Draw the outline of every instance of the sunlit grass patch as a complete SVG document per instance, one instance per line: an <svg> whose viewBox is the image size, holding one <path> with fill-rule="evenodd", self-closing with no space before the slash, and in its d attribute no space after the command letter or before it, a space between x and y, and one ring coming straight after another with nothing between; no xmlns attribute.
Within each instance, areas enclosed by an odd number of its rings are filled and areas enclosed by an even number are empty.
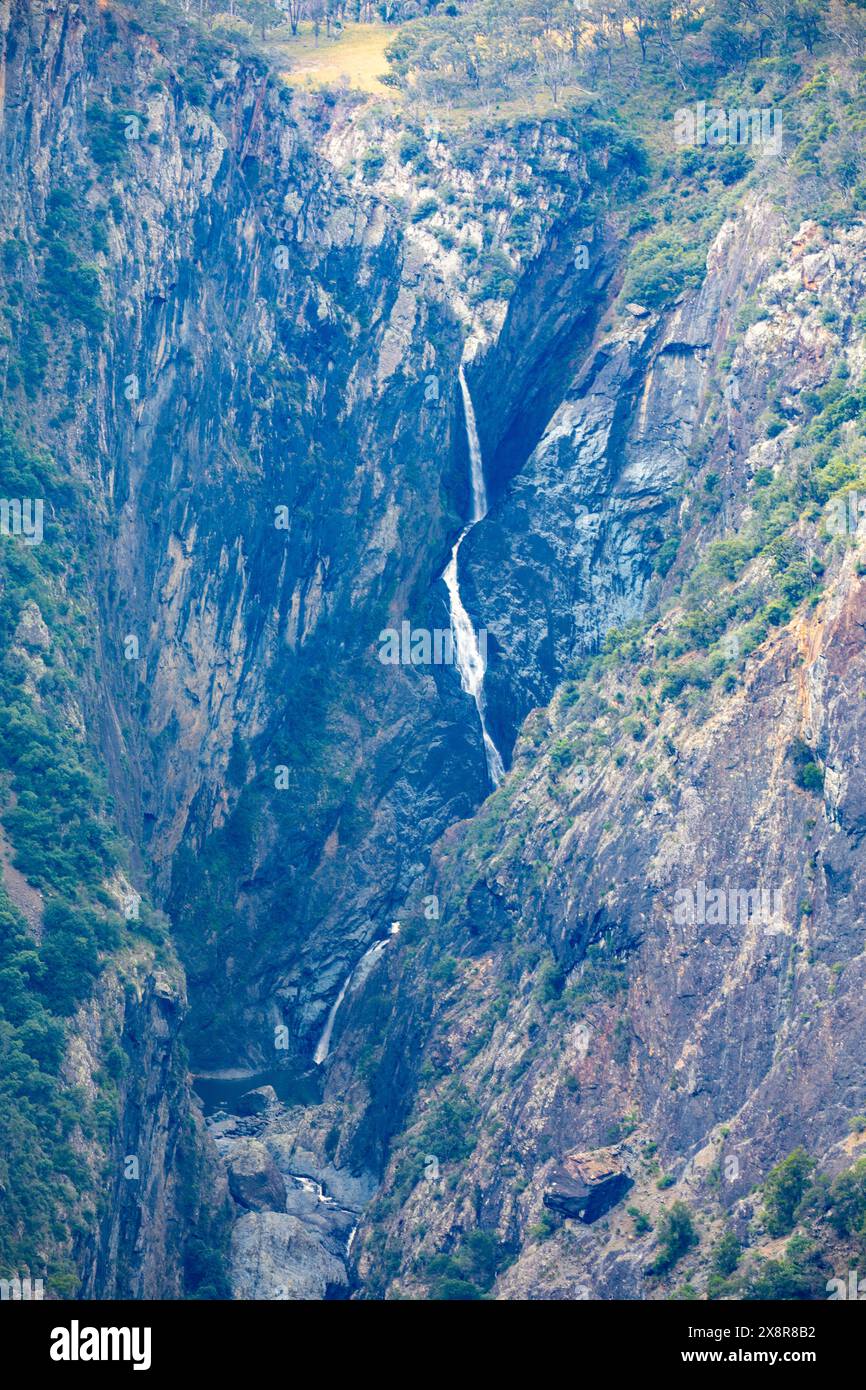
<svg viewBox="0 0 866 1390"><path fill-rule="evenodd" d="M287 25L272 34L265 47L292 85L319 86L348 86L357 90L397 98L398 94L380 81L389 69L385 50L400 31L401 26L351 23L346 25L339 36L328 38L322 28L317 42L310 23L303 23L297 37L292 37Z"/></svg>

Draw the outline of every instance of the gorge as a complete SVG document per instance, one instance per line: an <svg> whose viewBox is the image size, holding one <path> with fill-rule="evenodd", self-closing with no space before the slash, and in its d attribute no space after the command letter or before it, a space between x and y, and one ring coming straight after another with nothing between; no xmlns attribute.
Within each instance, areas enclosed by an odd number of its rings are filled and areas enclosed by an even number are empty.
<svg viewBox="0 0 866 1390"><path fill-rule="evenodd" d="M866 558L859 496L866 490L866 21L855 3L655 6L644 30L640 5L401 4L384 14L305 10L296 34L277 8L132 0L10 0L3 6L0 312L0 1280L40 1277L51 1300L818 1300L866 1255L866 948L863 941ZM773 110L776 146L682 143L680 107ZM454 660L381 660L382 633L451 633ZM773 911L680 911L699 884L699 903L767 900Z"/></svg>

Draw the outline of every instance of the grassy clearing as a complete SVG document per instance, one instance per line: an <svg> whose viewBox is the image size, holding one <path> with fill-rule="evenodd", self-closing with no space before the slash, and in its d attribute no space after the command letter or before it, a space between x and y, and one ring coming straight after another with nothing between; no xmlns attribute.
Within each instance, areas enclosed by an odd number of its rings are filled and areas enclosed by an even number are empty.
<svg viewBox="0 0 866 1390"><path fill-rule="evenodd" d="M282 74L291 84L315 87L334 85L348 86L354 89L396 99L398 94L383 84L380 79L389 69L384 50L400 31L400 26L387 26L379 24L347 24L339 37L328 38L321 32L317 43L310 23L303 23L297 37L292 37L288 26L274 32L265 46L273 61L280 67Z"/></svg>

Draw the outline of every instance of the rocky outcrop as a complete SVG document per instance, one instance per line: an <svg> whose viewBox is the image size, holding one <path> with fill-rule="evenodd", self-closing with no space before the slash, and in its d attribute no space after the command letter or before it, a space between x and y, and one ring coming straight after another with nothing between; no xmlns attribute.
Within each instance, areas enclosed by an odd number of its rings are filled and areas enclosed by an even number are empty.
<svg viewBox="0 0 866 1390"><path fill-rule="evenodd" d="M348 1284L344 1265L336 1255L328 1253L296 1216L273 1212L251 1212L241 1218L233 1228L231 1247L232 1273L232 1293L235 1298L284 1301L315 1300L348 1296Z"/></svg>
<svg viewBox="0 0 866 1390"><path fill-rule="evenodd" d="M254 1139L240 1139L233 1144L226 1155L229 1189L232 1196L239 1205L253 1211L284 1211L286 1206L286 1186L264 1144Z"/></svg>
<svg viewBox="0 0 866 1390"><path fill-rule="evenodd" d="M591 1225L623 1199L633 1185L633 1180L624 1168L617 1150L598 1150L593 1152L576 1152L565 1155L550 1175L550 1184L543 1193L544 1205L568 1218L575 1218Z"/></svg>
<svg viewBox="0 0 866 1390"><path fill-rule="evenodd" d="M640 384L632 398L623 378L610 397L626 401L624 430L613 448L602 399L582 395L559 421L601 419L598 459L630 460L635 490L614 483L609 504L653 497L654 471L672 487L690 452L689 480L675 516L681 555L657 590L667 606L523 723L508 780L471 823L449 831L438 848L428 890L437 894L442 919L419 930L415 952L390 958L393 1036L412 1014L426 1079L390 1160L381 1203L374 1203L356 1241L359 1272L369 1287L422 1298L424 1261L434 1252L459 1251L468 1229L486 1232L516 1257L494 1286L494 1297L664 1298L672 1286L653 1274L657 1231L674 1201L694 1212L700 1249L688 1274L705 1288L709 1248L727 1222L749 1240L761 1215L754 1193L771 1167L800 1145L835 1172L863 1086L862 948L851 915L862 891L857 695L863 676L862 528L827 524L822 508L803 500L776 514L785 536L733 570L712 568L766 514L760 488L793 489L793 459L808 456L816 394L837 366L838 393L862 366L862 343L848 315L861 290L863 229L798 227L788 233L779 261L761 258L759 213L747 210L720 233L703 290L667 317L635 320L600 371L630 359ZM590 1172L573 1167L629 1134L629 1215L619 1201L587 1226ZM562 522L562 542L523 628L540 651L550 632L541 594L555 588L582 540ZM568 505L587 475L574 473L559 497L553 471L508 534L517 551L547 508ZM749 323L733 329L728 317L740 237L760 271ZM474 566L525 485L519 474L479 532ZM491 568L489 622L494 625L510 563L503 547ZM765 431L767 382L791 382L778 407L788 421ZM539 544L537 532L521 552L520 591L524 603ZM594 550L589 582L606 583L606 552ZM562 661L583 640L562 630ZM580 455L592 481L591 429ZM613 590L622 600L632 585L623 572ZM722 477L724 501L704 501ZM585 612L606 611L601 591ZM666 437L663 420L683 425ZM625 532L616 559L628 558ZM780 581L795 599L781 603Z"/></svg>
<svg viewBox="0 0 866 1390"><path fill-rule="evenodd" d="M376 1188L375 1175L335 1166L324 1154L338 1109L318 1114L320 1107L285 1107L277 1101L255 1116L217 1115L210 1122L210 1134L228 1171L229 1186L237 1204L248 1212L235 1215L231 1246L230 1281L236 1297L295 1299L345 1297L355 1282L350 1247L363 1208ZM287 1214L291 1222L250 1222L247 1217L251 1214Z"/></svg>
<svg viewBox="0 0 866 1390"><path fill-rule="evenodd" d="M739 308L776 256L780 233L775 212L758 199L723 227L709 253L704 283L669 315L649 314L607 322L575 369L533 449L504 495L467 539L461 554L470 609L487 631L490 662L485 691L496 746L510 748L528 711L548 701L556 685L579 658L600 648L609 629L626 626L657 599L661 585L655 561L666 537L677 528L675 502L706 407L708 384ZM498 344L482 370L496 376L503 367ZM572 302L579 301L583 273L571 268Z"/></svg>
<svg viewBox="0 0 866 1390"><path fill-rule="evenodd" d="M235 1112L241 1116L254 1116L264 1114L276 1101L276 1093L273 1087L268 1084L244 1093L238 1099L235 1106Z"/></svg>

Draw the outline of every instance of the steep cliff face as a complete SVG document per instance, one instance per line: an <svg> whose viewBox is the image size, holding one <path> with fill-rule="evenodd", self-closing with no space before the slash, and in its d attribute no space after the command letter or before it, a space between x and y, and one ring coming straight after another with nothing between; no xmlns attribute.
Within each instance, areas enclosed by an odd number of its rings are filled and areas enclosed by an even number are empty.
<svg viewBox="0 0 866 1390"><path fill-rule="evenodd" d="M77 1294L84 1298L174 1298L224 1292L219 1251L227 1240L232 1212L224 1171L203 1132L200 1116L190 1102L186 1051L180 1037L187 1002L179 975L146 962L129 972L104 971L93 997L74 1019L65 1079L95 1103L99 1101L101 1073L107 1049L121 1058L117 1076L116 1124L112 1127L102 1162L103 1181L93 1223L79 1235L73 1255L82 1280Z"/></svg>
<svg viewBox="0 0 866 1390"><path fill-rule="evenodd" d="M109 192L93 180L107 151L101 106L84 115L96 57L105 51L109 15L72 6L5 6L3 17L4 401L2 479L3 494L39 511L30 535L4 528L2 567L3 619L3 965L4 1137L2 1271L43 1276L47 1297L174 1297L226 1287L217 1252L228 1238L228 1196L190 1098L187 1055L179 1034L187 1008L183 974L149 890L142 845L121 835L138 828L132 814L140 778L122 746L125 634L112 619L114 579L108 579L117 461L113 348L125 352L128 302L117 308L117 331L108 334L104 268L112 255L132 265L103 199ZM139 271L147 294L152 265Z"/></svg>
<svg viewBox="0 0 866 1390"><path fill-rule="evenodd" d="M466 545L467 591L493 640L488 699L494 732L507 748L530 709L546 702L571 665L583 655L597 650L609 628L624 626L657 601L661 585L655 562L666 537L675 528L677 496L706 405L707 387L736 315L775 254L771 210L759 202L730 223L711 249L704 285L672 314L661 317L639 305L608 317L551 415L540 439L484 526L476 529ZM495 378L501 370L499 344L483 370ZM579 298L581 270L572 268L571 295Z"/></svg>
<svg viewBox="0 0 866 1390"><path fill-rule="evenodd" d="M393 192L385 166L372 193L362 178L337 170L352 142L371 138L365 123L315 97L294 100L257 59L238 60L230 47L173 29L162 47L121 13L36 9L30 46L17 44L7 72L9 148L33 170L29 184L10 194L9 222L29 250L49 219L57 186L78 183L66 216L80 240L91 217L103 228L94 258L108 331L99 344L80 342L73 379L61 344L41 382L39 413L52 448L97 470L105 523L99 582L104 678L103 736L127 826L169 907L191 984L193 1061L209 1068L274 1061L274 1029L288 1027L291 1049L309 1057L340 983L417 880L430 843L483 798L487 783L479 735L454 670L382 664L380 632L407 623L431 631L449 628L440 574L467 502L466 453L456 377L467 326L488 339L502 319L511 281L470 311L466 273L455 251L431 256L431 236L380 199ZM590 148L555 129L542 140L531 127L501 167L456 171L453 151L434 141L434 153L478 202L478 236L485 227L484 199L507 191L515 212L532 205L535 221L509 252L516 266L538 251L539 280L560 273L571 232L549 232L565 201L564 177L586 194L604 147L603 131ZM534 347L543 361L574 323L553 309L539 316ZM399 163L394 130L388 136L399 187L423 196L423 180ZM207 79L207 101L189 87L200 71ZM612 184L629 163L622 154L610 170ZM528 301L550 297L544 283Z"/></svg>
<svg viewBox="0 0 866 1390"><path fill-rule="evenodd" d="M427 846L482 799L487 786L480 737L454 672L387 666L378 659L382 627L449 627L439 576L468 495L456 379L463 338L444 283L392 209L341 177L315 147L330 151L332 110L318 99L295 103L262 63L173 20L143 28L130 13L93 6L10 6L6 16L4 67L10 415L88 495L92 536L90 621L99 676L86 713L132 853L132 884L166 905L192 990L185 1035L196 1066L266 1066L289 1051L309 1057L342 981L419 876ZM143 1219L155 1248L170 1222L163 1188L129 1211L119 1178L101 1236L86 1239L86 1289L155 1289L147 1268L124 1274ZM168 1184L188 1097L178 1084L141 1142L154 1169L160 1152ZM179 1067L173 1042L153 1054L130 1041L142 1089L122 1098L122 1126L128 1129L162 1069ZM176 1261L161 1259L166 1292L178 1289ZM119 1033L139 1028L117 1001ZM36 309L28 325L17 307L29 297ZM94 1033L97 1023L82 1016L72 1032Z"/></svg>
<svg viewBox="0 0 866 1390"><path fill-rule="evenodd" d="M199 1061L230 1063L273 1055L273 1027L287 1016L304 1046L327 998L377 928L395 884L412 874L413 842L394 844L395 806L412 805L418 837L427 841L472 805L472 778L432 780L429 745L441 740L471 762L459 695L376 660L381 626L412 616L418 573L426 588L446 544L455 365L459 335L421 263L401 251L393 220L380 203L350 197L311 151L267 73L209 53L212 112L186 100L170 56L117 14L50 8L30 10L31 46L16 39L7 72L8 149L32 169L30 184L9 192L8 220L28 252L44 227L58 183L78 183L66 221L84 238L90 218L105 228L95 260L109 331L101 343L78 342L73 378L62 341L41 384L39 421L56 452L97 472L104 522L100 577L103 731L128 827L165 888L173 854L183 844L170 903L195 987L191 1043ZM414 754L389 749L385 727L433 725ZM380 862L379 882L358 888L358 860ZM229 971L237 987L232 1003L210 986ZM443 395L425 404L425 376L439 372ZM219 850L197 857L206 839L228 821ZM348 789L372 767L370 791ZM306 1013L288 1002L303 987ZM334 904L354 895L348 918Z"/></svg>
<svg viewBox="0 0 866 1390"><path fill-rule="evenodd" d="M708 1279L707 1253L727 1224L743 1244L762 1249L755 1190L776 1162L802 1146L831 1178L863 1153L863 1139L848 1130L863 1101L862 945L856 927L862 885L858 700L862 697L862 533L848 493L821 512L827 486L859 477L857 408L849 400L833 460L812 477L810 445L835 427L824 412L861 368L862 338L850 314L860 300L862 231L802 225L788 241L771 209L754 204L718 235L703 288L654 329L662 353L634 393L645 403L614 455L624 478L636 458L649 460L649 487L670 488L699 429L697 468L677 508L685 545L704 552L683 588L671 574L665 616L627 628L605 657L524 723L509 779L472 822L443 838L431 885L443 902L439 931L418 933L391 988L423 994L430 975L442 983L430 1000L421 1091L374 1214L361 1267L373 1287L418 1294L448 1254L453 1274L472 1268L471 1232L484 1231L502 1253L486 1273L497 1297L654 1297L671 1289L654 1258L662 1209L679 1200L697 1213L697 1242L684 1276L701 1292ZM584 1225L563 1160L596 1154L631 1183L628 1209ZM557 421L512 491L521 494L548 460L546 499L558 490L557 437L583 445L590 482L599 443ZM754 322L730 337L724 374L717 369L732 320L716 327L711 306L736 307L738 245L754 273ZM771 381L785 380L785 426L768 432L763 410ZM724 467L724 510L706 501ZM529 527L545 507L523 510ZM685 372L686 396L671 407ZM716 371L711 390L701 359Z"/></svg>
<svg viewBox="0 0 866 1390"><path fill-rule="evenodd" d="M38 575L11 549L4 584L2 860L12 969L54 1012L36 1028L15 992L6 1017L29 1064L54 1065L66 1228L55 1287L97 1297L474 1297L657 1297L677 1285L656 1246L672 1200L694 1213L688 1278L701 1294L710 1286L710 1248L723 1227L766 1254L755 1191L778 1161L802 1144L831 1179L862 1153L862 976L861 595L862 229L849 204L807 219L822 121L794 159L700 164L668 149L666 96L647 81L649 150L589 94L573 115L420 127L414 110L288 88L261 52L166 9L7 3L3 23L3 353L10 433L1 440L2 487L44 489L52 528ZM458 579L468 614L487 637L486 719L510 770L492 797L476 708L451 661L383 660L385 633L450 631L443 569L472 509L460 363L475 403L490 508L461 544ZM187 1070L275 1083L201 1121ZM798 68L789 90L801 125L826 87ZM38 835L84 845L76 862L40 862ZM52 820L33 821L41 803L34 767L52 789ZM833 89L860 88L840 59ZM88 1114L77 1128L66 1107L79 1095ZM65 803L46 770L62 766Z"/></svg>

